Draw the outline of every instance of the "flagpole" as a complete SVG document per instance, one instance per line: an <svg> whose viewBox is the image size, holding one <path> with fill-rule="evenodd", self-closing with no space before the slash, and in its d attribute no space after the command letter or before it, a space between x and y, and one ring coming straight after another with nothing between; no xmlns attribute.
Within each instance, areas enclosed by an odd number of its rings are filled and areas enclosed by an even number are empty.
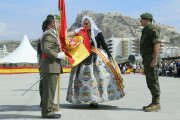
<svg viewBox="0 0 180 120"><path fill-rule="evenodd" d="M58 111L60 111L60 78L61 76L59 74L58 79L58 83L57 81L58 86L57 99ZM57 34L58 38L60 37L59 36L57 26L55 21L56 30ZM54 20L56 20L55 15L54 16ZM59 39L58 39L59 45L60 45ZM60 53L62 51L60 47ZM61 71L61 70L60 69L60 71Z"/></svg>
<svg viewBox="0 0 180 120"><path fill-rule="evenodd" d="M60 110L60 75L58 78L58 90L57 95L58 93L57 98L58 110L59 112Z"/></svg>
<svg viewBox="0 0 180 120"><path fill-rule="evenodd" d="M58 77L58 86L57 99L58 111L60 111L60 74ZM59 39L59 34L58 29L56 23L56 17L55 19L56 16L54 14L54 18L56 29L57 35ZM59 40L58 38L59 46L60 44ZM63 51L61 49L60 47L60 51Z"/></svg>
<svg viewBox="0 0 180 120"><path fill-rule="evenodd" d="M58 111L60 111L60 77L61 77L59 74L58 81L58 90L57 95L58 93L57 97ZM60 42L60 35L59 33L60 29L61 29L59 26L59 32L58 30L56 25L56 29L59 40L59 44ZM60 5L61 7L62 1L60 0L58 0L58 8L60 12L61 12L60 9ZM61 19L62 21L61 17L61 13L60 15L60 21L59 21L61 25ZM60 51L62 51L61 44L60 45Z"/></svg>

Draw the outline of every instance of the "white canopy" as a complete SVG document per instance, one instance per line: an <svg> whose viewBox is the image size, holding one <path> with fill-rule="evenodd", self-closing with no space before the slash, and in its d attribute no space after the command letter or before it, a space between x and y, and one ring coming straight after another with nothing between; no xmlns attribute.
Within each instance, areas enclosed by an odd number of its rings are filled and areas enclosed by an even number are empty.
<svg viewBox="0 0 180 120"><path fill-rule="evenodd" d="M11 53L5 57L1 59L0 58L0 63L37 63L37 53L35 49L33 48L28 39L27 35L24 35L24 37L20 44L16 49L16 50Z"/></svg>

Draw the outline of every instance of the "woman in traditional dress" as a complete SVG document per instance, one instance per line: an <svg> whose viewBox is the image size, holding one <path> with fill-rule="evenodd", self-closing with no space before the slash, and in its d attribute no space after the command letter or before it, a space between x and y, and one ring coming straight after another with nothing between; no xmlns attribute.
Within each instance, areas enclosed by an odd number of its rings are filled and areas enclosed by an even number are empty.
<svg viewBox="0 0 180 120"><path fill-rule="evenodd" d="M90 105L92 107L98 107L98 103L115 100L122 98L124 95L123 91L118 89L117 81L115 76L113 72L109 67L104 61L102 58L102 54L101 56L96 53L98 51L105 56L106 61L113 61L112 56L108 48L102 33L93 20L90 16L84 16L82 19L82 27L78 29L77 29L72 33L68 32L69 36L75 35L82 29L88 28L87 29L87 30L91 46L93 46L94 50L94 52L92 51L89 57L88 57L79 64L77 66L73 67L71 72L70 74L69 83L66 100L71 103L75 104L86 103Z"/></svg>

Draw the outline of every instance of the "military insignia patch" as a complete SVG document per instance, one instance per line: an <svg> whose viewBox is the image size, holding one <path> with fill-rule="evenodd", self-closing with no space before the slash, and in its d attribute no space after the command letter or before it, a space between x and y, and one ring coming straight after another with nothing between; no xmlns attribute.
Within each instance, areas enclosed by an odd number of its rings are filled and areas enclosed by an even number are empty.
<svg viewBox="0 0 180 120"><path fill-rule="evenodd" d="M152 31L155 32L156 36L159 37L160 32L157 28L153 28Z"/></svg>
<svg viewBox="0 0 180 120"><path fill-rule="evenodd" d="M155 28L153 28L152 31L156 32L157 29Z"/></svg>

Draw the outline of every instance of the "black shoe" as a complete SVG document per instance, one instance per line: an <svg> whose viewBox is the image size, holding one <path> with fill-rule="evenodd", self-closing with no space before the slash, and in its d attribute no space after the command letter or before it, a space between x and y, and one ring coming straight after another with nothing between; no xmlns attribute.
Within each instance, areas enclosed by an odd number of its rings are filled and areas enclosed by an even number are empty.
<svg viewBox="0 0 180 120"><path fill-rule="evenodd" d="M98 103L91 103L88 105L92 108L98 108Z"/></svg>
<svg viewBox="0 0 180 120"><path fill-rule="evenodd" d="M49 118L56 119L61 118L61 115L59 114L55 114L57 113L44 117L41 118Z"/></svg>

